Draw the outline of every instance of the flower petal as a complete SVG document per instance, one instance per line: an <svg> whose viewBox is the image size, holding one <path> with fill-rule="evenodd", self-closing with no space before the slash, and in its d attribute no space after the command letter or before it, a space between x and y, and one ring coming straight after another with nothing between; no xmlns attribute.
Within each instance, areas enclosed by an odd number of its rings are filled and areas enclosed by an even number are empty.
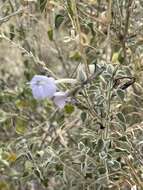
<svg viewBox="0 0 143 190"><path fill-rule="evenodd" d="M45 98L42 87L40 86L33 86L32 91L32 93L35 99L37 99L41 100Z"/></svg>
<svg viewBox="0 0 143 190"><path fill-rule="evenodd" d="M63 109L65 105L67 100L67 93L65 92L56 92L54 95L54 102L58 107L62 109L62 107Z"/></svg>
<svg viewBox="0 0 143 190"><path fill-rule="evenodd" d="M48 77L41 75L35 75L30 82L30 86L32 90L32 93L35 99L39 99L40 100L44 99L48 97L50 98L54 96L54 92L55 93L57 89L54 78L50 77Z"/></svg>

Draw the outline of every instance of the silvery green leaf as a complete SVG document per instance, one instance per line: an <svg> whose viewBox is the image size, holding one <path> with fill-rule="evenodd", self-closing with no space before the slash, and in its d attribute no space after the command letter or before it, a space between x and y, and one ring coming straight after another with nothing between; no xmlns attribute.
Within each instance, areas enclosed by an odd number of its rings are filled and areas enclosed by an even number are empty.
<svg viewBox="0 0 143 190"><path fill-rule="evenodd" d="M121 101L123 101L125 97L125 94L123 90L119 89L117 89L116 93L118 97L119 97Z"/></svg>
<svg viewBox="0 0 143 190"><path fill-rule="evenodd" d="M0 110L0 123L5 122L8 118L8 116L6 112L2 110Z"/></svg>
<svg viewBox="0 0 143 190"><path fill-rule="evenodd" d="M108 161L108 167L109 167L113 170L115 171L120 169L121 167L121 166L120 162L119 162L115 160L110 160L112 161Z"/></svg>
<svg viewBox="0 0 143 190"><path fill-rule="evenodd" d="M96 147L96 151L99 152L100 152L104 149L105 143L103 139L98 139Z"/></svg>
<svg viewBox="0 0 143 190"><path fill-rule="evenodd" d="M80 116L82 121L84 122L86 120L87 116L86 112L82 112Z"/></svg>
<svg viewBox="0 0 143 190"><path fill-rule="evenodd" d="M114 66L110 64L109 64L107 68L107 72L112 75L114 70Z"/></svg>
<svg viewBox="0 0 143 190"><path fill-rule="evenodd" d="M84 67L81 63L78 67L77 74L77 80L81 82L81 83L85 81L87 79L86 74L84 68Z"/></svg>
<svg viewBox="0 0 143 190"><path fill-rule="evenodd" d="M120 122L125 123L126 123L126 119L123 113L120 112L116 114L116 115Z"/></svg>

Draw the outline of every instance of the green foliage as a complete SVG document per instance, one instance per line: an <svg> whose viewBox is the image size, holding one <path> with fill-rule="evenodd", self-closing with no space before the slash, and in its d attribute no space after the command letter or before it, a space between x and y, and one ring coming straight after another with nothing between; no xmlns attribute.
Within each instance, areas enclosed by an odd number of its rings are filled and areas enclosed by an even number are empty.
<svg viewBox="0 0 143 190"><path fill-rule="evenodd" d="M64 19L64 16L60 14L59 14L55 16L55 28L58 29L62 23Z"/></svg>
<svg viewBox="0 0 143 190"><path fill-rule="evenodd" d="M48 31L48 36L50 41L53 41L53 31L54 30L50 29Z"/></svg>
<svg viewBox="0 0 143 190"><path fill-rule="evenodd" d="M70 114L74 112L74 106L70 104L66 104L68 105L65 105L65 112L68 114Z"/></svg>
<svg viewBox="0 0 143 190"><path fill-rule="evenodd" d="M25 131L26 133L27 127L27 122L21 119L17 118L16 121L16 127L15 125L16 129L15 127L16 133L23 135L24 135Z"/></svg>

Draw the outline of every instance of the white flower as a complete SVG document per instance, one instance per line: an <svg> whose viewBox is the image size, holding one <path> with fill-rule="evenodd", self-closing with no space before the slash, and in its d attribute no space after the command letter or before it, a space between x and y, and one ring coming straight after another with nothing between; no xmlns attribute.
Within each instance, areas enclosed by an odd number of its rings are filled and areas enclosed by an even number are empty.
<svg viewBox="0 0 143 190"><path fill-rule="evenodd" d="M30 86L32 90L32 93L35 99L41 100L46 98L49 97L47 98L52 98L57 89L54 78L41 75L35 75L30 82Z"/></svg>
<svg viewBox="0 0 143 190"><path fill-rule="evenodd" d="M54 95L54 103L60 108L64 108L65 105L67 100L68 93L66 92L56 92Z"/></svg>

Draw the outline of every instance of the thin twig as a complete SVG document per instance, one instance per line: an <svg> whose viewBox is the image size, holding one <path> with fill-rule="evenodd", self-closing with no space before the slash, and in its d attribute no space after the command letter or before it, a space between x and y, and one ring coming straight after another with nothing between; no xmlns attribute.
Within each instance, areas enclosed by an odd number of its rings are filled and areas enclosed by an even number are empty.
<svg viewBox="0 0 143 190"><path fill-rule="evenodd" d="M73 0L72 3L73 10L75 18L75 27L79 36L79 49L83 59L85 66L86 74L88 77L89 73L89 69L85 54L83 48L82 41L81 30L79 18L78 13L77 7L77 3L76 0Z"/></svg>
<svg viewBox="0 0 143 190"><path fill-rule="evenodd" d="M54 71L52 71L46 67L44 62L40 60L36 55L35 57L31 51L30 52L24 48L19 44L18 44L11 40L3 34L0 34L0 38L1 38L7 41L13 45L15 47L19 49L23 52L27 54L28 56L32 58L35 63L37 64L37 63L41 65L47 73L56 79L58 79L56 75L52 72Z"/></svg>
<svg viewBox="0 0 143 190"><path fill-rule="evenodd" d="M136 182L139 186L140 187L143 189L143 183L140 179L138 174L137 174L136 170L133 165L129 159L124 157L124 159L127 165L128 165L131 172L132 176L136 181Z"/></svg>
<svg viewBox="0 0 143 190"><path fill-rule="evenodd" d="M58 53L58 57L61 62L63 67L65 70L67 76L69 76L69 71L67 67L66 62L62 54L61 49L61 47L60 49L56 41L57 40L53 40L53 42Z"/></svg>
<svg viewBox="0 0 143 190"><path fill-rule="evenodd" d="M132 4L133 0L128 0L127 9L126 7L126 12L125 25L123 35L122 45L123 49L124 59L125 64L127 63L127 59L126 44L126 38L128 34L129 25L130 17L130 12L131 14L130 8Z"/></svg>
<svg viewBox="0 0 143 190"><path fill-rule="evenodd" d="M6 22L11 18L22 13L24 10L23 8L19 9L18 10L14 12L9 15L6 16L2 18L0 18L0 25Z"/></svg>

